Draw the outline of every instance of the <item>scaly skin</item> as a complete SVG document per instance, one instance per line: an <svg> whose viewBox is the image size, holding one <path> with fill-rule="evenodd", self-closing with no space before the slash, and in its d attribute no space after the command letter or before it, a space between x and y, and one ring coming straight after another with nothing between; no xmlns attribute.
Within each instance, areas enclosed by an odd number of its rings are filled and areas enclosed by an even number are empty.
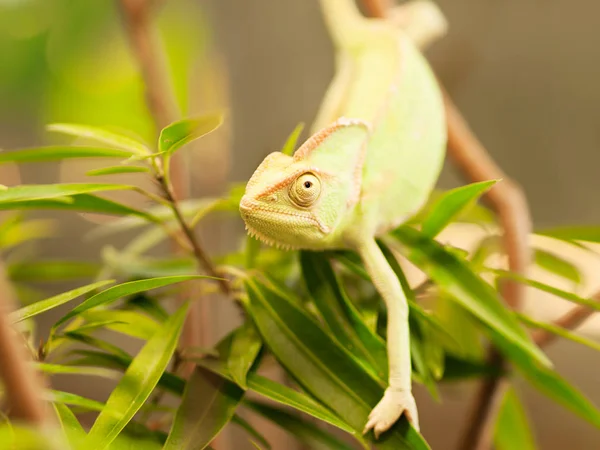
<svg viewBox="0 0 600 450"><path fill-rule="evenodd" d="M429 1L417 0L396 8L387 21L368 19L361 16L353 0L319 0L336 50L337 72L326 94L313 127L313 134L291 157L278 152L268 155L252 176L240 204L240 211L250 233L268 244L288 248L318 250L347 248L357 251L388 309L387 341L389 364L389 385L380 401L369 415L364 432L373 429L376 437L391 427L404 412L418 430L418 414L411 387L411 367L407 300L399 282L376 243L375 237L400 224L415 213L427 199L437 180L444 159L446 138L442 99L434 76L418 49L426 45L445 31L445 22L439 10Z"/></svg>

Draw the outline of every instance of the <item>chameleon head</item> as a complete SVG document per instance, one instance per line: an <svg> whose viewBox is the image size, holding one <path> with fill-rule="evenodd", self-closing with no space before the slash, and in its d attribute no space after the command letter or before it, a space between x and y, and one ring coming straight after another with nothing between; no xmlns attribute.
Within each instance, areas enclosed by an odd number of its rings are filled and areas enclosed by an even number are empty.
<svg viewBox="0 0 600 450"><path fill-rule="evenodd" d="M246 224L249 234L268 244L288 248L309 248L317 245L332 231L331 215L324 214L323 208L327 203L327 184L330 178L316 167L307 167L303 164L294 161L292 157L279 153L272 153L259 166L248 183L245 194L240 203L240 212Z"/></svg>
<svg viewBox="0 0 600 450"><path fill-rule="evenodd" d="M334 244L338 234L338 226L356 202L360 188L360 167L367 129L365 125L356 121L340 120L311 137L296 152L293 157L277 152L269 154L255 172L247 184L246 191L240 203L240 212L250 234L266 243L286 248L323 249Z"/></svg>

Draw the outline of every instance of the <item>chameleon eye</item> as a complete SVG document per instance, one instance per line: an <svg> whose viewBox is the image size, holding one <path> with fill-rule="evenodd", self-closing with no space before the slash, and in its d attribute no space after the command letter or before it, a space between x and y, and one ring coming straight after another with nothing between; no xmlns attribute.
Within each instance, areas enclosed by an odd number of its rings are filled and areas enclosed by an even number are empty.
<svg viewBox="0 0 600 450"><path fill-rule="evenodd" d="M320 180L312 173L304 173L297 178L290 189L290 197L298 206L305 207L311 206L318 198L320 194L321 188Z"/></svg>

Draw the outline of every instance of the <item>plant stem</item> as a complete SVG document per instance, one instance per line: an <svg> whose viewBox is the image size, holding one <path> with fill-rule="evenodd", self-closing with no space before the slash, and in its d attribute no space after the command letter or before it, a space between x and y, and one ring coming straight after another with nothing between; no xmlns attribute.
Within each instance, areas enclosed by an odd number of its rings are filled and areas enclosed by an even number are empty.
<svg viewBox="0 0 600 450"><path fill-rule="evenodd" d="M204 250L199 239L194 232L185 219L180 209L171 185L167 181L165 177L159 175L157 179L159 182L166 198L170 203L171 207L176 218L180 225L183 232L192 248L193 253L196 259L206 273L212 277L219 278L218 282L221 290L224 294L229 295L231 291L228 281L220 276L212 262Z"/></svg>
<svg viewBox="0 0 600 450"><path fill-rule="evenodd" d="M528 238L531 228L530 216L525 196L520 187L506 176L474 134L448 94L440 84L443 93L448 135L448 155L468 179L474 182L502 178L503 182L498 184L486 194L486 199L491 203L499 218L504 231L503 241L508 260L510 270L515 273L524 275L530 263L531 258L528 243ZM491 435L484 432L495 419L500 403L495 400L499 397L497 391L500 381L496 378L484 380L478 391L470 416L471 420L466 423L462 449L487 448L491 442ZM506 280L501 286L503 296L508 306L514 309L519 309L525 294L525 286L511 280ZM388 6L386 0L362 0L366 8L375 17L385 17ZM491 348L488 352L488 359L502 368L505 363L502 357L495 349Z"/></svg>
<svg viewBox="0 0 600 450"><path fill-rule="evenodd" d="M134 55L137 60L144 80L147 104L157 131L178 119L180 115L168 74L166 60L158 33L152 21L152 15L160 2L151 0L120 0L124 21ZM213 265L181 213L177 200L189 197L190 178L183 159L184 154L180 152L173 155L171 159L172 168L166 167L167 173L157 164L158 158L153 161L156 170L157 180L181 227L181 231L192 247L193 253L199 264L209 275L217 276ZM183 327L180 348L202 345L202 337L198 330L203 330L204 335L209 335L210 325L208 306L201 302L193 302L189 310ZM221 290L225 293L229 293L229 287L226 281L220 281ZM192 366L188 365L186 374L191 373Z"/></svg>
<svg viewBox="0 0 600 450"><path fill-rule="evenodd" d="M10 408L10 415L15 418L41 428L48 423L45 403L41 399L40 394L44 388L39 376L29 364L29 358L18 331L12 327L8 315L14 304L12 289L5 275L4 267L0 260L0 377L3 383Z"/></svg>

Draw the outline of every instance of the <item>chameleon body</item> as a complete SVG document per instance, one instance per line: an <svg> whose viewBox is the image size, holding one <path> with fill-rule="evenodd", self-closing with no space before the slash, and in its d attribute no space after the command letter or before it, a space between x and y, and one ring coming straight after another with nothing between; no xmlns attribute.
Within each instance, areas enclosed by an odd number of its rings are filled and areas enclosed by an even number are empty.
<svg viewBox="0 0 600 450"><path fill-rule="evenodd" d="M386 20L367 19L360 14L353 0L321 0L322 11L336 50L336 74L327 91L314 124L311 137L291 156L276 152L267 156L250 179L240 205L240 211L250 234L269 244L294 249L353 249L359 253L372 280L388 308L387 348L389 363L389 385L380 401L369 415L364 432L373 429L376 437L389 428L404 413L418 430L417 410L411 387L411 367L407 300L400 284L374 239L402 223L416 213L428 198L438 178L445 154L446 129L442 97L435 78L419 49L445 31L445 21L437 8L427 1L417 0L396 8Z"/></svg>

